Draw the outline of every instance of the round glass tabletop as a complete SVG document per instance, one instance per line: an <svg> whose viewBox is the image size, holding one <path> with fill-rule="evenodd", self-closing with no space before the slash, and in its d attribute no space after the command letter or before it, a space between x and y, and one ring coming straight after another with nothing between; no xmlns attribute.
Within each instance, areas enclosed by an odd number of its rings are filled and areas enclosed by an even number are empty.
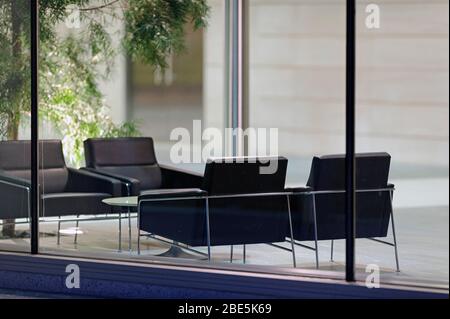
<svg viewBox="0 0 450 319"><path fill-rule="evenodd" d="M134 197L124 197L108 198L103 200L102 202L106 204L111 206L130 207L137 207L138 203L138 197L136 196Z"/></svg>

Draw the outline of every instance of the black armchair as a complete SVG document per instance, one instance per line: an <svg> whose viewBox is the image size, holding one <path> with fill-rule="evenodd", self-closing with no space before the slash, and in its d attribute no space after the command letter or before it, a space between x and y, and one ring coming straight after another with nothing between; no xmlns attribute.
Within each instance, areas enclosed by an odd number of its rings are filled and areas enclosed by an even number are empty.
<svg viewBox="0 0 450 319"><path fill-rule="evenodd" d="M211 247L216 246L260 244L272 244L286 241L286 229L289 229L290 215L287 195L284 191L287 167L287 159L283 158L257 159L221 159L209 161L206 166L204 178L201 189L183 189L168 191L154 191L139 197L138 217L139 239L143 230L146 236L154 237L159 236L186 245L182 248L191 247L208 247L208 257L211 261ZM274 174L261 174L261 167L276 163L278 167ZM292 245L292 251L295 267L295 251Z"/></svg>
<svg viewBox="0 0 450 319"><path fill-rule="evenodd" d="M103 199L121 195L121 183L117 180L89 172L77 170L66 167L61 142L56 140L39 141L41 160L39 175L40 193L40 217L53 217L106 214L114 212L112 208L102 203ZM31 175L30 168L30 141L2 141L0 147L0 219L16 219L29 217L29 205L30 179Z"/></svg>
<svg viewBox="0 0 450 319"><path fill-rule="evenodd" d="M28 218L30 215L29 206L31 185L29 181L18 177L9 176L4 170L0 170L0 219L15 219Z"/></svg>
<svg viewBox="0 0 450 319"><path fill-rule="evenodd" d="M112 138L110 139L89 139L84 142L86 162L86 166L85 170L120 180L123 184L122 189L123 196L137 196L156 189L199 188L200 188L203 180L202 175L162 165L157 162L152 138Z"/></svg>
<svg viewBox="0 0 450 319"><path fill-rule="evenodd" d="M318 249L317 241L332 240L331 261L333 257L334 240L345 239L345 155L332 155L330 156L314 157L307 187L290 189L286 190L294 193L291 197L292 216L294 229L294 238L296 242L315 241L315 247L311 249L316 251L316 265L319 266ZM356 238L370 239L393 246L395 250L397 271L399 267L397 245L392 204L394 185L388 183L391 157L386 153L368 153L356 155ZM375 238L387 238L389 225L392 220L394 243L389 243Z"/></svg>

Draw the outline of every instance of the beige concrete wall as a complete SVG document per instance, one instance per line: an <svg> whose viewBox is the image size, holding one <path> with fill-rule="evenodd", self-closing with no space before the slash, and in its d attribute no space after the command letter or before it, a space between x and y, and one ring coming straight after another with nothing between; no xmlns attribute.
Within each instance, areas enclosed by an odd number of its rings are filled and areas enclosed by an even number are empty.
<svg viewBox="0 0 450 319"><path fill-rule="evenodd" d="M225 12L223 0L210 0L207 2L211 5L211 10L209 24L204 33L204 81L203 104L203 120L206 127L216 127L221 129L225 127L225 69L224 63L225 59Z"/></svg>
<svg viewBox="0 0 450 319"><path fill-rule="evenodd" d="M124 24L119 22L119 20L110 17L106 17L106 22L109 26L106 30L111 34L116 36L112 36L113 42L113 46L117 49L118 53L114 60L114 66L108 79L98 79L99 90L103 93L106 105L109 107L111 118L115 124L120 125L127 121L127 97L127 60L121 49L121 41L124 30ZM119 10L116 14L120 15L122 14Z"/></svg>
<svg viewBox="0 0 450 319"><path fill-rule="evenodd" d="M379 0L375 1L358 1L358 70L357 79L358 151L389 151L398 162L448 166L449 138L449 102L448 98L449 72L448 16L449 4L448 0ZM336 0L251 0L250 86L251 94L250 125L257 127L278 127L280 131L280 149L283 154L299 157L344 151L345 117L345 12L344 1ZM205 118L208 124L215 125L220 114L218 110L222 96L217 89L221 88L223 51L219 44L222 34L216 33L223 29L223 19L220 15L223 1L210 1L213 7L210 30L206 35L206 61ZM381 29L371 31L365 27L365 6L370 3L377 3L381 9Z"/></svg>

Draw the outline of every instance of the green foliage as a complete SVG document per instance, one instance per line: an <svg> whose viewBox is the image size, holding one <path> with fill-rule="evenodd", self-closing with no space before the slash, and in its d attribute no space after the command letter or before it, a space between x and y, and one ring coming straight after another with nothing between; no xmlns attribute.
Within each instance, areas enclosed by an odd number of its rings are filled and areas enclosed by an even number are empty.
<svg viewBox="0 0 450 319"><path fill-rule="evenodd" d="M26 32L27 26L20 24L26 24L29 18L26 14L25 1L16 1L7 6L5 0L0 0L0 137L8 135L11 126L18 126L20 121L20 113L29 111L30 90L23 90L24 87L29 87L30 80L28 64L24 63L20 45L21 41L26 41L27 36ZM21 27L22 32L14 36L14 31ZM2 17L10 17L10 19L5 19ZM15 9L13 15L13 8Z"/></svg>
<svg viewBox="0 0 450 319"><path fill-rule="evenodd" d="M145 63L162 68L166 68L166 57L173 52L178 53L184 49L184 28L187 23L192 23L196 29L206 26L206 19L208 15L208 7L205 0L136 0L134 1L129 1L129 6L125 12L126 30L126 34L124 38L124 45L127 51L132 57L141 59Z"/></svg>
<svg viewBox="0 0 450 319"><path fill-rule="evenodd" d="M127 54L132 58L158 68L166 68L166 58L169 54L181 52L184 48L184 29L187 23L191 23L195 28L205 27L209 9L205 0L40 0L40 114L43 119L51 122L56 129L64 136L63 143L71 163L77 166L82 163L83 154L82 141L89 137L135 136L139 134L135 123L115 125L108 115L109 110L106 102L98 87L97 79L108 78L116 54ZM28 0L0 0L0 138L10 138L17 133L21 118L29 113L30 98L29 93L29 33ZM74 7L79 9L82 28L58 33ZM125 25L125 30L113 30L112 25ZM112 39L121 39L118 43Z"/></svg>
<svg viewBox="0 0 450 319"><path fill-rule="evenodd" d="M78 166L83 162L83 141L90 137L104 137L135 136L139 134L134 123L126 123L119 126L114 124L109 116L109 109L105 104L102 94L98 89L95 81L97 74L93 71L97 69L97 61L84 54L84 48L78 44L77 38L70 36L60 43L42 47L41 51L47 56L44 60L47 65L42 67L48 71L41 78L40 94L41 100L41 115L55 126L63 136L63 145L68 156L67 160L73 165Z"/></svg>
<svg viewBox="0 0 450 319"><path fill-rule="evenodd" d="M206 0L103 0L99 1L83 0L40 0L41 41L49 41L55 38L55 25L64 21L70 12L69 8L75 7L79 8L82 21L88 24L88 28L84 30L92 47L93 51L107 51L111 48L110 38L106 29L107 24L113 25L122 21L125 26L125 31L122 35L122 46L126 53L133 58L141 60L150 65L162 68L166 67L166 57L171 53L180 53L184 47L184 28L188 22L193 25L195 30L206 26L209 12L209 7Z"/></svg>

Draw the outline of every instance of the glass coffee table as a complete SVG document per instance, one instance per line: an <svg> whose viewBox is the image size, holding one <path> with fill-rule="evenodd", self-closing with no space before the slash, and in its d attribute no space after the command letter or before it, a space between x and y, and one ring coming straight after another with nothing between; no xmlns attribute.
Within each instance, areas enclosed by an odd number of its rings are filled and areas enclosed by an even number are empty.
<svg viewBox="0 0 450 319"><path fill-rule="evenodd" d="M134 197L120 197L104 199L103 202L104 203L110 206L121 207L133 208L137 208L138 204L138 197L136 196Z"/></svg>
<svg viewBox="0 0 450 319"><path fill-rule="evenodd" d="M136 209L138 205L138 197L124 197L108 198L103 200L102 202L110 206L117 207L127 207L128 231L128 247L130 252L132 252L132 225L131 221L133 216L132 209ZM123 251L122 250L122 213L119 213L119 252Z"/></svg>
<svg viewBox="0 0 450 319"><path fill-rule="evenodd" d="M132 252L132 223L131 221L135 214L137 218L138 199L137 195L132 197L119 197L104 199L102 202L110 206L117 207L123 207L127 208L128 222L128 229L129 251ZM179 243L174 243L166 252L153 256L162 257L182 258L195 259L199 259L198 255L191 254L185 251L181 247L173 246ZM120 234L121 232L121 222L119 222L120 226ZM132 212L133 209L136 212ZM121 250L121 247L118 248Z"/></svg>

